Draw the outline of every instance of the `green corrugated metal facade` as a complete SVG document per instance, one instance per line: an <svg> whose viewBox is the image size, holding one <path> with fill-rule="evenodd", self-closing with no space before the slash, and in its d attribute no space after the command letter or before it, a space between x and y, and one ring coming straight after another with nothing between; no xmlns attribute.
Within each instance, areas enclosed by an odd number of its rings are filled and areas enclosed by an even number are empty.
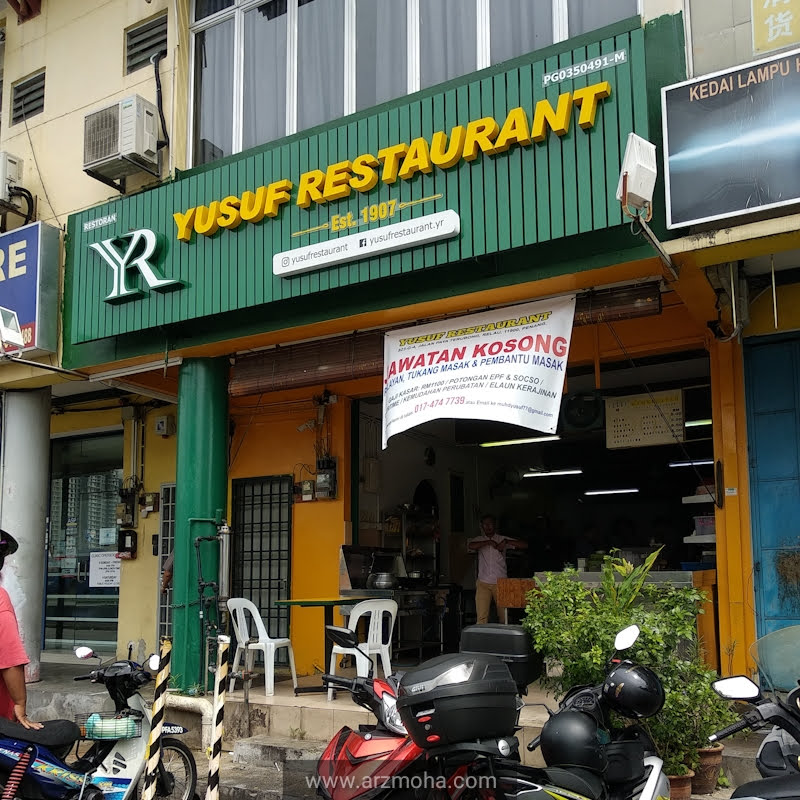
<svg viewBox="0 0 800 800"><path fill-rule="evenodd" d="M67 265L67 340L76 344L304 296L498 252L619 225L623 220L615 194L622 154L629 131L649 136L643 29L637 28L536 61L533 56L494 68L317 129L182 175L175 181L139 195L121 198L70 217ZM568 134L560 138L551 131L544 142L525 146L513 144L507 152L479 158L388 185L381 182L368 193L353 192L348 199L302 209L294 204L300 174L419 137L430 141L432 134L491 115L502 125L509 110L522 105L531 121L536 101L547 98L555 108L559 94L602 81L609 81L612 96L600 101L594 127L583 131L577 124L578 108L574 109ZM460 213L461 235L451 240L287 278L272 276L272 254L338 236L326 230L300 237L291 234L328 222L332 215L352 212L356 219L364 206L391 199L403 203L439 194L440 198L405 208L383 225L447 209ZM178 242L173 214L286 178L293 182L292 203L283 205L277 217L221 231L210 237L193 234L189 242ZM135 271L129 271L129 283L145 290L139 298L114 304L105 301L112 288L112 270L89 245L145 227L158 233L162 242L160 267L164 277L184 282L181 289L162 293L150 291ZM543 88L543 74L623 49L628 54L624 63ZM84 224L114 214L117 220L85 232Z"/></svg>

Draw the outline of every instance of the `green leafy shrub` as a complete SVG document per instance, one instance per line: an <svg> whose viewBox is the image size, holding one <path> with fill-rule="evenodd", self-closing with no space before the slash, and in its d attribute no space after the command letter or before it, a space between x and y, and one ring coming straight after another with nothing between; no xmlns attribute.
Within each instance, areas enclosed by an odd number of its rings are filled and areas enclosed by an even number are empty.
<svg viewBox="0 0 800 800"><path fill-rule="evenodd" d="M529 595L523 624L550 669L541 682L559 697L575 685L596 684L604 680L616 633L633 623L639 626L640 634L634 646L625 652L625 658L650 667L660 678L665 690L665 704L661 713L646 722L669 774L684 774L696 761L698 748L708 746L707 736L735 719L728 703L717 696L711 685L717 674L704 665L698 655L697 618L706 594L694 588L644 582L658 555L656 550L641 566L635 566L617 556L607 556L602 564L600 588L594 589L586 586L575 569L567 569L560 573L547 573Z"/></svg>
<svg viewBox="0 0 800 800"><path fill-rule="evenodd" d="M542 683L559 697L573 686L602 682L616 633L631 624L637 624L641 632L636 644L625 654L627 658L650 666L660 675L659 669L679 652L682 644L696 637L696 615L705 595L692 587L674 587L644 582L660 551L655 551L642 565L635 567L624 559L608 556L604 560L601 572L601 586L597 589L586 587L576 569L569 568L560 573L548 573L529 595L523 624L532 636L534 646L543 656L549 667L562 664L561 672L555 671L543 678Z"/></svg>
<svg viewBox="0 0 800 800"><path fill-rule="evenodd" d="M664 673L662 680L665 691L665 704L661 713L643 723L658 746L659 754L663 760L666 774L675 775L685 774L688 769L696 769L698 762L697 749L709 747L708 736L739 718L731 709L731 704L717 695L711 686L717 676L716 672L708 668L698 660L676 659L671 669Z"/></svg>

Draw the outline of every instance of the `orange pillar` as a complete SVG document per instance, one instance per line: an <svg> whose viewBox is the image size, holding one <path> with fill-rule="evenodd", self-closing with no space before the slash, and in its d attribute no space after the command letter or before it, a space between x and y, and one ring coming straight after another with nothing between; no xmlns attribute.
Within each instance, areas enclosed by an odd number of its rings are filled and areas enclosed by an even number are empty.
<svg viewBox="0 0 800 800"><path fill-rule="evenodd" d="M722 342L710 337L707 345L710 355L715 460L722 462L723 485L717 485L716 490L723 500L723 507L716 510L718 607L719 625L720 670L723 675L750 674L754 666L749 654L749 647L755 639L755 610L753 580L753 565L750 517L748 463L742 348L738 341Z"/></svg>

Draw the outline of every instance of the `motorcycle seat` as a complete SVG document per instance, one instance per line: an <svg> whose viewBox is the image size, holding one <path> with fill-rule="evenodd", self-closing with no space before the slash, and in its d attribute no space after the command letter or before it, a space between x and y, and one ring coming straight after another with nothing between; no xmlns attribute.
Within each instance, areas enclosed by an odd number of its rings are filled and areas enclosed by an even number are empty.
<svg viewBox="0 0 800 800"><path fill-rule="evenodd" d="M572 791L592 800L602 800L606 795L606 788L603 780L595 774L585 769L577 768L548 767L544 769L548 781L558 787Z"/></svg>
<svg viewBox="0 0 800 800"><path fill-rule="evenodd" d="M50 748L59 748L72 745L81 738L81 730L74 721L62 719L43 722L43 726L40 730L27 729L20 724L0 717L0 736L8 738L40 745Z"/></svg>
<svg viewBox="0 0 800 800"><path fill-rule="evenodd" d="M772 777L749 782L737 787L731 796L732 798L753 797L769 798L771 800L779 800L800 797L800 775L790 775L788 776Z"/></svg>

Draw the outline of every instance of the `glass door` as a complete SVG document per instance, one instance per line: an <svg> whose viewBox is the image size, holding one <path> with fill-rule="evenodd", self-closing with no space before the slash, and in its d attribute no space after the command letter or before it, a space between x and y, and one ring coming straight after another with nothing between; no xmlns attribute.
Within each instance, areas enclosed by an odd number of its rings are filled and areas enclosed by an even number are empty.
<svg viewBox="0 0 800 800"><path fill-rule="evenodd" d="M106 436L55 440L52 445L50 515L44 648L48 650L70 650L76 645L88 645L99 653L110 654L116 651L119 593L116 511L122 480L123 437L121 433Z"/></svg>

